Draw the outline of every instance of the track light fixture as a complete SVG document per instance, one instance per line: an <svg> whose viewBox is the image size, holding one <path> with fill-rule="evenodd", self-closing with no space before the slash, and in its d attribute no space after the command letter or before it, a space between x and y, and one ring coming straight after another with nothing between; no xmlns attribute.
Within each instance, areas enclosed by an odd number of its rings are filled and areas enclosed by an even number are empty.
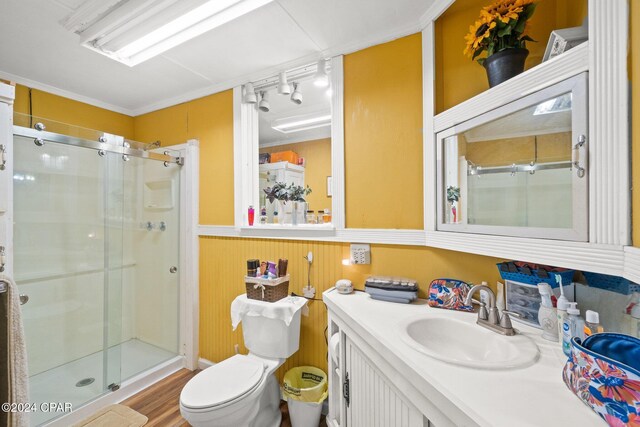
<svg viewBox="0 0 640 427"><path fill-rule="evenodd" d="M279 75L279 80L278 87L277 89L279 94L285 95L289 95L291 92L291 88L287 81L287 78L286 71L282 71Z"/></svg>
<svg viewBox="0 0 640 427"><path fill-rule="evenodd" d="M258 105L260 111L265 112L270 112L269 93L268 91L261 91L261 99Z"/></svg>
<svg viewBox="0 0 640 427"><path fill-rule="evenodd" d="M293 82L293 86L294 90L292 94L291 95L291 101L296 104L298 105L302 104L303 100L303 98L302 94L299 90L300 83Z"/></svg>
<svg viewBox="0 0 640 427"><path fill-rule="evenodd" d="M320 59L317 64L317 70L314 77L314 85L318 87L325 87L329 86L329 80L328 76L326 72L326 59Z"/></svg>
<svg viewBox="0 0 640 427"><path fill-rule="evenodd" d="M244 85L245 93L245 102L250 104L254 104L257 103L257 98L254 87L252 83L248 83Z"/></svg>

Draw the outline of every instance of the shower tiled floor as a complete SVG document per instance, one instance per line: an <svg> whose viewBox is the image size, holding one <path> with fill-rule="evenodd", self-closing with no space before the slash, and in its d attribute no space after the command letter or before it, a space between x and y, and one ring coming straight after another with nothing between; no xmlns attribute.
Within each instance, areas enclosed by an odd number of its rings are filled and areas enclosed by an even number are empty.
<svg viewBox="0 0 640 427"><path fill-rule="evenodd" d="M39 404L45 402L69 402L76 408L104 393L103 352L98 352L85 357L30 377L29 385L30 389L30 402ZM170 352L139 340L133 339L110 348L108 355L109 360L121 361L121 379L118 383L174 357L175 353ZM41 412L33 412L31 416L31 425L35 426L43 423L56 416L56 414ZM78 388L75 383L86 378L94 378L95 382Z"/></svg>

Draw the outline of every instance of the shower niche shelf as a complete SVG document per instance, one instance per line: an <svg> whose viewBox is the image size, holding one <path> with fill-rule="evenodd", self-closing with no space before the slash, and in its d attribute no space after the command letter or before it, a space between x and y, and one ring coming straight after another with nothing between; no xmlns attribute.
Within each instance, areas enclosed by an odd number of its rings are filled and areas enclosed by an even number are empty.
<svg viewBox="0 0 640 427"><path fill-rule="evenodd" d="M146 181L144 184L144 208L150 210L169 210L174 208L175 204L175 184L173 179L166 179L164 180Z"/></svg>

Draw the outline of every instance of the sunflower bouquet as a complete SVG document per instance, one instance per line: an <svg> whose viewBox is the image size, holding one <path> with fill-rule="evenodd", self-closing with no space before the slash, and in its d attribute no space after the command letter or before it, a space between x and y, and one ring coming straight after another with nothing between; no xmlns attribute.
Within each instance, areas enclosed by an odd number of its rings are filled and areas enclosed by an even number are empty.
<svg viewBox="0 0 640 427"><path fill-rule="evenodd" d="M463 53L473 60L486 51L488 58L495 53L512 48L525 48L525 42L534 40L526 34L528 29L528 21L534 13L537 4L532 0L496 0L491 4L481 9L479 20L469 27L470 32L465 37L466 45ZM486 58L481 58L477 60L481 65Z"/></svg>

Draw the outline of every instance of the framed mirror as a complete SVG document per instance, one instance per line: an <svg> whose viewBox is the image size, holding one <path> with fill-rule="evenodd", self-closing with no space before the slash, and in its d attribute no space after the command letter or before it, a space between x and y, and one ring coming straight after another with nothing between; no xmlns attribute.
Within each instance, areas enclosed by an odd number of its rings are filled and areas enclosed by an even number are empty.
<svg viewBox="0 0 640 427"><path fill-rule="evenodd" d="M342 57L334 58L286 70L266 78L248 83L234 90L236 190L235 218L237 227L248 234L258 230L267 231L275 236L300 230L310 233L332 234L344 225L344 179Z"/></svg>
<svg viewBox="0 0 640 427"><path fill-rule="evenodd" d="M531 94L437 134L438 184L438 230L563 240L588 241L588 210L587 77L585 73Z"/></svg>

